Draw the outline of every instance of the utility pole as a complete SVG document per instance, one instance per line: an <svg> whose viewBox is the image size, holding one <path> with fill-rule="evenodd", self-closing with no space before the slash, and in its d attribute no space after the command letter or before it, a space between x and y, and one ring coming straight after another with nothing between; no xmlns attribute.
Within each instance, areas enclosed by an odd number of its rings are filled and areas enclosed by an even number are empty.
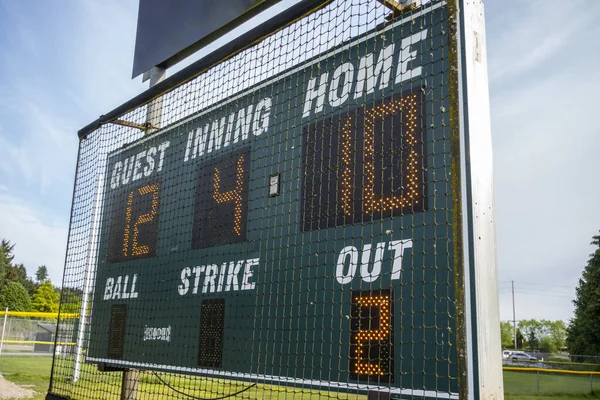
<svg viewBox="0 0 600 400"><path fill-rule="evenodd" d="M513 323L514 343L514 349L517 350L517 339L516 326L515 307L514 288L514 281L511 281L512 285L512 294L513 314Z"/></svg>

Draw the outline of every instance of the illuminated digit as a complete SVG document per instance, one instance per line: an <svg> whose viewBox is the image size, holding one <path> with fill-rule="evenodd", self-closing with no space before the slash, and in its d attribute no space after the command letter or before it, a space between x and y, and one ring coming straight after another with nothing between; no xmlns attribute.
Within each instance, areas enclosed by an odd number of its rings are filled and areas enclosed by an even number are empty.
<svg viewBox="0 0 600 400"><path fill-rule="evenodd" d="M132 242L132 256L147 254L150 252L150 246L146 245L138 245L139 225L153 221L156 216L158 207L158 182L138 188L138 192L140 196L152 194L152 200L151 211L138 217L134 225L134 230Z"/></svg>
<svg viewBox="0 0 600 400"><path fill-rule="evenodd" d="M372 213L376 211L390 211L410 205L419 203L420 184L418 178L418 152L413 149L417 142L416 131L417 127L416 100L418 95L412 94L401 99L385 103L370 110L365 113L364 156L363 209L365 213ZM375 162L374 158L375 144L375 122L403 111L405 120L404 129L405 142L411 147L403 176L408 176L408 181L401 196L391 195L387 197L375 198Z"/></svg>
<svg viewBox="0 0 600 400"><path fill-rule="evenodd" d="M363 211L368 214L378 211L392 211L413 204L419 204L420 184L418 178L418 161L419 153L413 149L418 143L416 135L417 123L416 94L412 94L399 100L388 102L365 112L364 148L363 207ZM376 198L375 191L375 123L379 120L401 112L405 113L405 129L403 133L406 143L411 147L404 173L408 180L401 196L392 195L387 197ZM341 181L341 208L346 216L351 216L353 212L353 173L354 164L352 158L353 151L352 146L352 117L348 117L342 127L341 136L341 162L342 166Z"/></svg>
<svg viewBox="0 0 600 400"><path fill-rule="evenodd" d="M383 371L379 363L373 363L364 360L364 348L369 341L382 341L387 340L390 335L390 296L380 295L376 296L361 296L354 298L359 307L379 307L379 330L363 329L359 329L355 336L356 344L356 350L354 367L357 374L364 375L386 375L386 371ZM362 314L359 311L358 315Z"/></svg>
<svg viewBox="0 0 600 400"><path fill-rule="evenodd" d="M126 217L126 223L124 232L123 245L123 253L124 257L127 257L128 253L129 241L129 237L131 221L132 209L133 197L134 191L131 191L128 197L126 212L125 219Z"/></svg>
<svg viewBox="0 0 600 400"><path fill-rule="evenodd" d="M243 170L244 154L241 154L237 162L236 175L236 185L234 189L226 192L221 192L221 185L220 172L218 168L215 168L213 179L214 187L213 194L213 198L218 204L233 201L235 205L234 212L234 232L239 236L243 233L241 232L242 216L242 201L244 169Z"/></svg>
<svg viewBox="0 0 600 400"><path fill-rule="evenodd" d="M348 216L352 215L352 178L353 174L352 167L352 150L351 121L351 117L348 117L342 129L342 138L341 142L342 148L342 163L343 167L341 181L341 198L342 208L345 215Z"/></svg>

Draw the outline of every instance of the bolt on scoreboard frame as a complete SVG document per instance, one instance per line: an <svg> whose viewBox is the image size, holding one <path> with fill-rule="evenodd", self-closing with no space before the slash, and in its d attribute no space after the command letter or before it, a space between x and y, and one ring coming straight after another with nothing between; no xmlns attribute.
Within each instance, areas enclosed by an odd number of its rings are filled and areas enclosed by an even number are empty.
<svg viewBox="0 0 600 400"><path fill-rule="evenodd" d="M80 153L73 212L95 212L98 222L92 235L96 243L91 310L85 338L86 362L99 365L347 392L385 391L402 398L502 398L502 377L500 368L489 112L483 7L479 0L458 2L432 1L391 19L379 18L357 35L348 35L353 23L369 25L369 14L351 16L329 34L348 36L331 47L277 72L217 101L200 100L219 96L219 83L202 83L184 88L164 109L172 116L167 126L146 136L112 124L88 135L81 143L91 140L104 151L90 162ZM93 190L76 209L78 185L93 186L100 175L98 201L92 204ZM235 59L222 74L243 80L244 58ZM283 51L308 52L302 42L282 44ZM196 102L198 111L178 117L187 102ZM259 56L253 69L273 69L276 57L261 65ZM336 10L362 6L341 2L325 7ZM83 239L70 232L69 248ZM71 271L67 261L64 284L68 285ZM321 29L312 16L306 26ZM60 357L55 355L55 368L60 369ZM93 168L95 176L81 175Z"/></svg>

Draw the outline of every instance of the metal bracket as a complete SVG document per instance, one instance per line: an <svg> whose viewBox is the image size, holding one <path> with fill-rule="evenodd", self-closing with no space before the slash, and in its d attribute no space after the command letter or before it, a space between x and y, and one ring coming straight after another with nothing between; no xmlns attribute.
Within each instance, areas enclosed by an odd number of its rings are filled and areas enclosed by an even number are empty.
<svg viewBox="0 0 600 400"><path fill-rule="evenodd" d="M402 14L407 12L413 10L421 5L421 0L375 0L388 8L393 12L386 17L387 20L391 20Z"/></svg>
<svg viewBox="0 0 600 400"><path fill-rule="evenodd" d="M367 400L391 400L392 398L389 392L372 391L368 391L367 398Z"/></svg>
<svg viewBox="0 0 600 400"><path fill-rule="evenodd" d="M119 119L117 119L110 122L117 125L124 126L134 128L146 132L150 130L156 130L161 128L156 126L155 126L148 122L141 124Z"/></svg>
<svg viewBox="0 0 600 400"><path fill-rule="evenodd" d="M101 362L97 364L98 371L103 372L109 372L124 371L128 370L126 368L112 365L108 364L104 362Z"/></svg>

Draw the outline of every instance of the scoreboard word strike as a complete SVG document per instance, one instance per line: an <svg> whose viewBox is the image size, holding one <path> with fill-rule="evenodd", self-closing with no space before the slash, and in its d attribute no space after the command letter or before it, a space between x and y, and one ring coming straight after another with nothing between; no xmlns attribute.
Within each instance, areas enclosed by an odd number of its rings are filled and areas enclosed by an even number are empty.
<svg viewBox="0 0 600 400"><path fill-rule="evenodd" d="M408 387L448 398L458 391L454 284L451 213L450 161L447 111L449 107L447 17L445 7L434 7L374 30L166 128L109 154L106 168L96 283L87 361L125 367L234 378L362 390L384 386L400 392Z"/></svg>

